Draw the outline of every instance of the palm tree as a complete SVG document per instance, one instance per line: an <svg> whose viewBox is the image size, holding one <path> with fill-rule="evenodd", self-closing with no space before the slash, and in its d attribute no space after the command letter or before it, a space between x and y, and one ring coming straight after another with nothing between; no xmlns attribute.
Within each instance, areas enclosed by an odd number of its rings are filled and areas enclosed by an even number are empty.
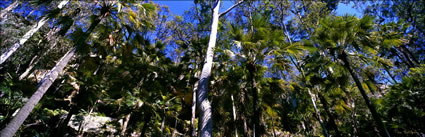
<svg viewBox="0 0 425 137"><path fill-rule="evenodd" d="M369 49L373 50L373 46L376 46L376 41L373 41L373 37L371 32L373 28L373 18L369 16L365 16L361 19L351 16L342 16L334 17L330 16L320 20L319 26L313 36L313 38L316 43L324 53L329 53L333 57L337 56L337 58L341 60L344 67L349 73L353 79L357 86L367 106L371 112L374 119L380 131L379 133L383 136L390 136L387 130L375 108L373 104L370 100L367 94L357 73L354 71L349 58L350 58L347 54L348 50L353 52L358 51L367 54ZM349 54L354 56L355 54Z"/></svg>

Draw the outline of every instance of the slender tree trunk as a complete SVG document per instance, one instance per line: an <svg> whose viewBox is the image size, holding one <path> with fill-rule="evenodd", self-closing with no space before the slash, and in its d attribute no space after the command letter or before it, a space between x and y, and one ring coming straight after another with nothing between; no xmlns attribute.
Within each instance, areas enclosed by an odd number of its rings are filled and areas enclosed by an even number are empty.
<svg viewBox="0 0 425 137"><path fill-rule="evenodd" d="M408 68L410 68L414 67L413 63L406 57L399 54L399 51L395 48L394 47L389 50L394 54L402 61L404 62L402 63L405 63Z"/></svg>
<svg viewBox="0 0 425 137"><path fill-rule="evenodd" d="M208 84L211 73L212 63L213 63L214 49L216 44L217 32L219 13L218 15L220 4L220 0L216 0L213 9L213 19L211 27L211 32L205 61L199 82L198 98L198 102L197 102L200 109L199 126L199 132L200 137L211 137L212 135L212 116L211 105L208 99Z"/></svg>
<svg viewBox="0 0 425 137"><path fill-rule="evenodd" d="M245 99L249 98L247 96L246 90L242 89L241 91L240 98L241 108L240 108L242 113L240 114L241 116L241 118L243 122L243 130L244 128L243 132L244 137L248 137L249 136L248 125L246 119L245 113L243 113L247 111L246 110Z"/></svg>
<svg viewBox="0 0 425 137"><path fill-rule="evenodd" d="M65 119L61 122L60 122L58 127L57 128L55 137L56 136L66 136L64 135L65 131L65 127L67 127L67 125L69 122L73 114L77 113L78 112L78 108L77 110L76 106L71 106L71 107Z"/></svg>
<svg viewBox="0 0 425 137"><path fill-rule="evenodd" d="M235 137L238 137L238 133L236 123L236 117L237 119L236 112L236 108L235 107L233 94L231 94L232 105L233 119L234 125Z"/></svg>
<svg viewBox="0 0 425 137"><path fill-rule="evenodd" d="M327 102L326 98L325 98L319 91L318 96L321 102L322 103L326 113L327 113L330 122L329 123L330 125L329 126L335 131L335 135L336 137L340 137L341 135L341 134L338 129L337 125L335 121L335 116L329 111L330 109Z"/></svg>
<svg viewBox="0 0 425 137"><path fill-rule="evenodd" d="M146 131L151 118L151 114L149 112L148 114L144 116L144 123L143 127L141 131L141 135L142 137L145 136Z"/></svg>
<svg viewBox="0 0 425 137"><path fill-rule="evenodd" d="M195 119L196 121L196 106L197 100L196 100L197 98L196 93L198 89L199 80L197 81L196 81L193 87L192 99L191 114L192 112L191 122L191 126L192 134L191 132L192 137L196 137L197 136L196 133L197 129L196 131ZM196 65L195 66L195 72L194 76L195 78L199 78L199 74L201 73L197 72L198 68L198 63L199 62L195 61Z"/></svg>
<svg viewBox="0 0 425 137"><path fill-rule="evenodd" d="M191 107L192 111L191 109L192 113L191 111L192 115L191 120L192 134L191 132L192 136L192 137L196 137L196 127L195 123L196 115L196 92L198 88L198 80L194 85L192 100L192 105Z"/></svg>
<svg viewBox="0 0 425 137"><path fill-rule="evenodd" d="M12 137L28 116L35 106L40 100L59 75L70 61L71 59L75 54L78 46L83 44L90 34L94 29L100 22L101 20L106 14L104 14L95 20L91 25L84 35L79 38L76 45L61 58L58 62L54 68L52 68L50 72L46 74L42 80L40 81L38 89L36 91L31 97L28 101L17 114L9 123L0 133L1 137Z"/></svg>
<svg viewBox="0 0 425 137"><path fill-rule="evenodd" d="M172 137L176 137L178 131L177 130L177 124L178 122L176 118L175 122L174 131L173 129Z"/></svg>
<svg viewBox="0 0 425 137"><path fill-rule="evenodd" d="M45 16L26 33L22 38L4 53L1 55L0 60L0 65L4 63L14 52L30 38L35 33L50 19L46 16ZM58 5L58 9L62 9L68 2L70 0L64 0Z"/></svg>
<svg viewBox="0 0 425 137"><path fill-rule="evenodd" d="M128 124L131 117L131 114L133 113L128 113L130 114L126 115L125 119L124 119L121 131L121 136L125 136L126 134Z"/></svg>
<svg viewBox="0 0 425 137"><path fill-rule="evenodd" d="M383 63L384 69L390 77L394 82L396 85L398 83L395 78L390 72L389 70L390 70L388 66L384 64Z"/></svg>
<svg viewBox="0 0 425 137"><path fill-rule="evenodd" d="M160 130L163 135L164 135L163 132L164 127L165 123L165 114L163 120L162 118L161 126Z"/></svg>
<svg viewBox="0 0 425 137"><path fill-rule="evenodd" d="M404 54L404 56L410 60L412 60L412 64L416 66L415 67L419 66L419 62L410 51L407 47L406 49L406 45L403 45L399 47L400 51Z"/></svg>
<svg viewBox="0 0 425 137"><path fill-rule="evenodd" d="M345 88L341 87L338 87L346 94L347 98L343 97L344 100L351 109L352 109L351 114L351 120L350 120L352 124L352 127L353 131L351 136L353 136L353 137L357 135L357 127L355 107L355 102L353 98L352 98L350 94Z"/></svg>
<svg viewBox="0 0 425 137"><path fill-rule="evenodd" d="M3 19L6 13L11 11L19 5L19 0L16 0L6 8L2 10L1 9L0 15L0 19Z"/></svg>
<svg viewBox="0 0 425 137"><path fill-rule="evenodd" d="M376 110L374 106L367 95L366 92L362 86L362 84L360 80L356 74L354 72L351 67L347 56L345 52L344 50L340 56L341 60L344 62L344 66L349 72L356 84L367 106L371 112L372 115L380 131L378 132L384 137L390 137L390 135L388 131L385 126L381 120L379 115Z"/></svg>
<svg viewBox="0 0 425 137"><path fill-rule="evenodd" d="M321 126L322 126L323 130L322 130L324 135L326 136L324 137L328 137L329 136L328 132L329 133L327 129L326 128L325 124L324 124L319 112L316 105L314 97L310 90L310 88L308 88L308 93L311 98L312 103L315 111L315 113L318 119Z"/></svg>
<svg viewBox="0 0 425 137"><path fill-rule="evenodd" d="M273 137L276 137L275 126L274 125L274 121L273 117L271 117L272 127Z"/></svg>
<svg viewBox="0 0 425 137"><path fill-rule="evenodd" d="M406 65L408 68L412 68L413 67L412 64L411 64L404 58L399 54L398 55L398 50L397 52L396 48L391 48L390 51L391 52L397 56L405 65L406 63Z"/></svg>
<svg viewBox="0 0 425 137"><path fill-rule="evenodd" d="M34 8L29 14L25 16L25 20L29 19L27 18L30 17L32 15L35 10Z"/></svg>
<svg viewBox="0 0 425 137"><path fill-rule="evenodd" d="M325 126L325 125L322 120L320 114L317 109L315 101L311 92L311 88L309 87L307 87L308 93L311 98L315 111L316 115L318 118L319 122L323 129L323 133L326 137L330 136L328 135L328 131ZM303 69L300 67L298 65L290 55L290 60L301 74L303 79L305 79L305 75ZM292 41L289 33L287 29L285 24L283 23L284 34L286 34L287 40L288 40L291 45L292 43ZM303 124L303 128L305 129L304 122ZM282 16L281 14L282 18L283 18L283 13Z"/></svg>
<svg viewBox="0 0 425 137"><path fill-rule="evenodd" d="M252 115L253 125L253 137L256 137L256 128L260 127L259 126L259 111L257 107L258 101L258 95L257 86L255 78L256 67L254 63L248 63L247 66L249 71L251 84L251 91L253 95L253 110L254 114Z"/></svg>

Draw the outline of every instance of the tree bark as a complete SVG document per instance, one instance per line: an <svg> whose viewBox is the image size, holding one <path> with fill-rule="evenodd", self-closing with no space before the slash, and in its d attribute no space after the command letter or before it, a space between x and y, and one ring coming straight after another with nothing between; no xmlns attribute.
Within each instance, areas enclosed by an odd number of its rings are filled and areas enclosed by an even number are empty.
<svg viewBox="0 0 425 137"><path fill-rule="evenodd" d="M60 59L54 68L51 69L50 72L45 75L44 78L40 81L39 86L35 93L34 93L28 101L17 114L9 123L0 133L1 137L12 137L28 116L35 106L40 100L59 75L70 61L71 59L75 54L77 50L78 46L82 45L89 36L90 34L94 29L100 22L102 18L107 14L103 13L104 15L101 16L94 21L84 35L80 37L77 41L77 44Z"/></svg>
<svg viewBox="0 0 425 137"><path fill-rule="evenodd" d="M6 8L1 11L0 14L0 19L3 19L6 13L12 11L12 9L16 8L19 4L19 0L16 0Z"/></svg>
<svg viewBox="0 0 425 137"><path fill-rule="evenodd" d="M45 24L49 19L49 17L45 16L41 19L41 20L30 29L21 39L5 52L1 55L0 60L0 65L4 63L21 45L25 44L25 42ZM58 9L62 9L68 2L70 0L64 0L58 5Z"/></svg>
<svg viewBox="0 0 425 137"><path fill-rule="evenodd" d="M235 133L235 137L238 137L238 133L236 123L236 117L237 119L236 112L236 108L235 107L233 94L231 94L232 106L233 117L234 127Z"/></svg>
<svg viewBox="0 0 425 137"><path fill-rule="evenodd" d="M211 27L211 32L205 61L199 82L198 98L198 102L197 102L200 109L199 126L199 132L200 137L211 137L212 135L212 117L211 105L208 99L208 84L211 73L212 64L213 62L214 50L216 43L219 14L218 15L220 4L220 0L216 0L214 5L213 8L213 19Z"/></svg>
<svg viewBox="0 0 425 137"><path fill-rule="evenodd" d="M388 131L385 126L381 120L379 115L376 110L374 106L367 95L365 90L362 86L362 84L360 80L356 74L354 72L351 67L346 53L343 51L340 55L340 59L344 62L344 66L349 72L356 84L367 106L371 112L372 116L374 119L380 131L378 132L384 137L390 137L390 135Z"/></svg>
<svg viewBox="0 0 425 137"><path fill-rule="evenodd" d="M196 127L195 123L196 115L196 92L198 88L198 80L194 85L192 100L192 107L191 105L192 113L191 111L192 115L191 120L192 134L191 132L192 136L192 137L196 137Z"/></svg>

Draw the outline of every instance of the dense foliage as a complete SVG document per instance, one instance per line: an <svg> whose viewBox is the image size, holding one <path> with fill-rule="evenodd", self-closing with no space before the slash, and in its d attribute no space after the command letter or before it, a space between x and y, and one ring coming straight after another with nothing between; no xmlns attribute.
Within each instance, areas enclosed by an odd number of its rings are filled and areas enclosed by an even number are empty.
<svg viewBox="0 0 425 137"><path fill-rule="evenodd" d="M425 2L407 0L345 2L362 12L362 16L347 15L338 16L336 10L342 2L329 0L315 1L310 0L276 1L264 0L260 1L236 0L231 8L222 10L219 0L203 1L195 0L193 6L181 15L172 14L167 6L158 4L154 1L120 0L109 1L43 0L7 0L0 2L0 51L4 62L0 62L0 136L203 136L210 132L214 136L425 136ZM212 130L204 127L205 122L212 122Z"/></svg>

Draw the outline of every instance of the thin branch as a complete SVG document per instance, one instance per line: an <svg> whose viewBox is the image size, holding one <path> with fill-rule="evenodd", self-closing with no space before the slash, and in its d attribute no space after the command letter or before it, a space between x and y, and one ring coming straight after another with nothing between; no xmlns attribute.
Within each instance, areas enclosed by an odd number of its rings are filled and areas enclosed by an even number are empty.
<svg viewBox="0 0 425 137"><path fill-rule="evenodd" d="M219 17L221 17L225 15L225 14L229 12L234 8L244 2L244 0L240 0L239 2L233 5L225 11L219 14Z"/></svg>

